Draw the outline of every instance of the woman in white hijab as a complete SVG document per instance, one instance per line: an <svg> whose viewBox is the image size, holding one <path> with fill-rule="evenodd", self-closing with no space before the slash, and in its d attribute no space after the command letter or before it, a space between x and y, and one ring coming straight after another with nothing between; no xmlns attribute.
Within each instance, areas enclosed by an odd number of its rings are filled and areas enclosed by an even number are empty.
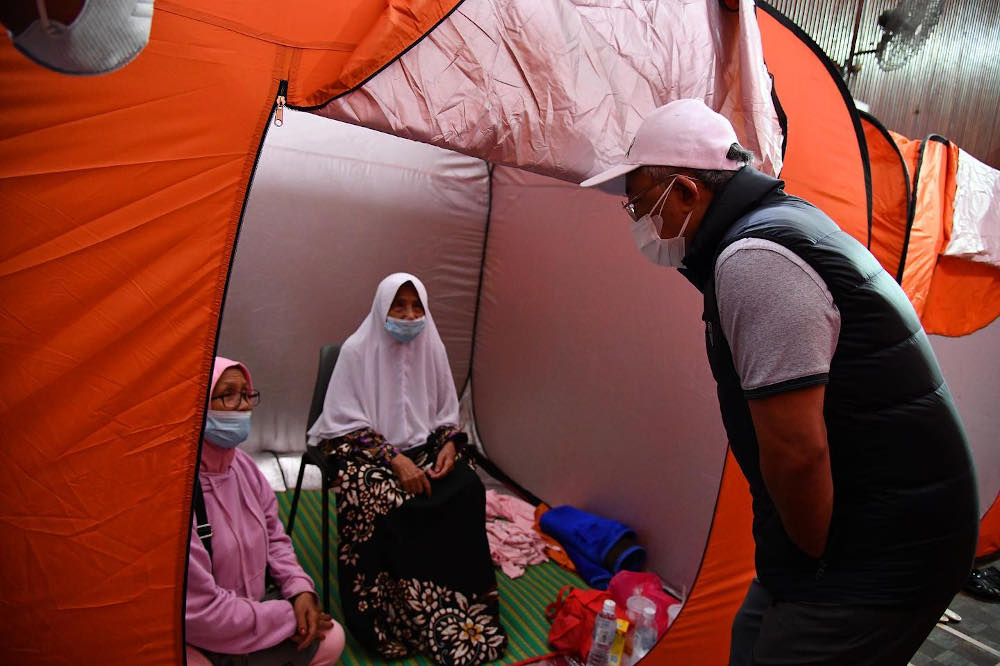
<svg viewBox="0 0 1000 666"><path fill-rule="evenodd" d="M458 428L458 401L446 353L430 312L425 286L413 274L395 273L380 282L369 315L343 345L327 391L323 413L309 430L310 444L321 444L339 470L335 487L338 515L338 576L345 624L358 640L390 660L423 652L439 664L481 664L501 657L507 640L499 620L498 594L485 531L485 489L462 452L469 438Z"/></svg>

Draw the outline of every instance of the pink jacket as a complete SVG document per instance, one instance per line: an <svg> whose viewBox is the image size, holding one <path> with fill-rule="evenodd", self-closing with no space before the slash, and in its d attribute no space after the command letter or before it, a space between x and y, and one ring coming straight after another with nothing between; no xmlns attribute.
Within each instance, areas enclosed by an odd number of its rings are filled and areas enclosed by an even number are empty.
<svg viewBox="0 0 1000 666"><path fill-rule="evenodd" d="M186 607L186 641L193 646L227 654L242 654L270 647L292 636L297 627L292 605L286 600L259 601L265 594L265 566L269 565L285 600L301 592L316 592L313 582L298 564L290 541L279 518L274 493L250 456L238 449L222 449L204 441L200 477L208 519L214 531L211 541L213 552L211 560L192 524Z"/></svg>

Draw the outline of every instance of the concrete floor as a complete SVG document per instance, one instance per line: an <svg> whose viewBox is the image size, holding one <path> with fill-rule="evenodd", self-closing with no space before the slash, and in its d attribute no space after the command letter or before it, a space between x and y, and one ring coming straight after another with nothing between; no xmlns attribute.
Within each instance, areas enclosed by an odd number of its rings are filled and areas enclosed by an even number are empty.
<svg viewBox="0 0 1000 666"><path fill-rule="evenodd" d="M963 592L957 595L949 608L962 617L960 623L939 624L935 627L911 662L912 666L944 665L957 666L1000 666L1000 603L981 602Z"/></svg>

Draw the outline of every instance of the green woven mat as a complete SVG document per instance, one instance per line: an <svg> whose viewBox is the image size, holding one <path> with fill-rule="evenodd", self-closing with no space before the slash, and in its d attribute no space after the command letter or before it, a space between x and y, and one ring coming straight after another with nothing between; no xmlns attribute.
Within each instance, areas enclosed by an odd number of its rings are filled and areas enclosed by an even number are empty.
<svg viewBox="0 0 1000 666"><path fill-rule="evenodd" d="M545 607L555 599L560 588L565 585L586 588L586 584L576 575L551 562L528 567L524 575L513 580L497 569L497 575L501 604L501 621L508 634L508 647L503 658L493 664L508 664L548 653L547 637L550 624L545 617ZM317 583L317 590L321 595L321 491L302 491L295 523L293 542L300 563ZM340 663L347 666L389 663L401 666L428 666L434 664L429 659L418 657L388 662L370 653L348 633L346 646ZM336 516L332 491L330 495L331 545L331 574L330 589L331 615L339 621L342 617L336 569ZM292 498L292 492L278 492L277 496L281 518L286 525Z"/></svg>

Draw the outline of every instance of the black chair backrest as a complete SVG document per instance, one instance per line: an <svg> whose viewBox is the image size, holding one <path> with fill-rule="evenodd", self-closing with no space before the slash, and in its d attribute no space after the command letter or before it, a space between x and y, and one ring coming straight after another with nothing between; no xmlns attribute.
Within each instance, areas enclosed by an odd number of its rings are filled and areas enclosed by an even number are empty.
<svg viewBox="0 0 1000 666"><path fill-rule="evenodd" d="M322 413L326 394L332 373L340 353L341 345L337 344L324 344L320 350L318 370L307 425L307 429L311 427Z"/></svg>

